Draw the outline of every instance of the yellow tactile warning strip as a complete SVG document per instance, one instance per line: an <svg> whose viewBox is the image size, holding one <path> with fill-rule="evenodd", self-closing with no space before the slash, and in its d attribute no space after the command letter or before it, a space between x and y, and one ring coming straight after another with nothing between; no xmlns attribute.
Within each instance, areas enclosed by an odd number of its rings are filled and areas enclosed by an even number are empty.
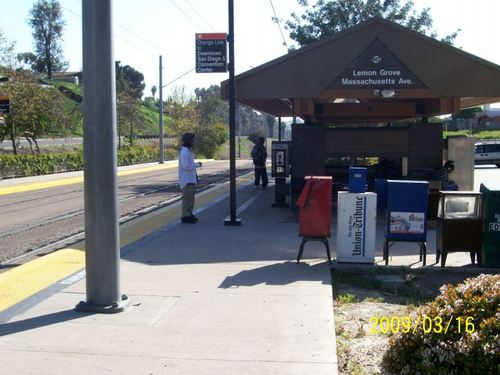
<svg viewBox="0 0 500 375"><path fill-rule="evenodd" d="M6 195L10 194L44 189L58 186L62 186L81 183L83 182L83 176L79 176L77 177L65 178L49 181L30 183L22 184L15 186L11 186L0 188L0 195ZM165 169L177 168L177 161L171 161L164 164L160 164L142 168L125 170L118 171L117 176L119 177ZM213 161L213 159L198 159L203 162Z"/></svg>
<svg viewBox="0 0 500 375"><path fill-rule="evenodd" d="M34 260L0 275L0 312L44 289L65 277L74 273L83 268L85 264L85 256L84 251L75 249L65 249Z"/></svg>
<svg viewBox="0 0 500 375"><path fill-rule="evenodd" d="M29 297L37 293L77 272L85 267L85 261L84 240L69 248L60 250L24 264L6 272L0 274L0 312L9 308ZM120 243L123 247L172 222L180 216L180 203L160 209L124 224L120 226ZM225 183L196 195L196 207L202 207L229 191L229 183ZM253 179L254 174L250 173L237 178L237 185L245 184Z"/></svg>

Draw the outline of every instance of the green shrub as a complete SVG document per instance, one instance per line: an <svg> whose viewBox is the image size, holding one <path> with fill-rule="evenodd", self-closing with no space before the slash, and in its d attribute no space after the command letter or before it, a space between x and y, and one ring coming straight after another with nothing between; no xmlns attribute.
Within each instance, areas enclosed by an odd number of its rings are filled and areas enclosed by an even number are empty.
<svg viewBox="0 0 500 375"><path fill-rule="evenodd" d="M8 154L4 155L0 155L0 178L24 177L28 176L49 174L68 171L81 170L83 167L83 153L80 151L76 152L51 154L24 154L14 155Z"/></svg>
<svg viewBox="0 0 500 375"><path fill-rule="evenodd" d="M199 128L195 130L196 136L194 144L194 153L199 157L209 158L213 158L221 145L229 138L229 132L226 124L213 124L207 127Z"/></svg>
<svg viewBox="0 0 500 375"><path fill-rule="evenodd" d="M500 374L500 275L483 275L474 278L470 278L457 285L446 285L441 288L441 293L435 300L424 305L413 311L409 316L413 327L406 333L400 332L390 337L389 346L383 358L383 366L389 374ZM424 320L428 323L425 328L420 322ZM441 320L442 330L438 325Z"/></svg>
<svg viewBox="0 0 500 375"><path fill-rule="evenodd" d="M38 154L22 154L16 155L8 154L0 155L0 178L7 178L22 177L72 171L83 170L83 151L76 151L74 152ZM156 147L122 147L117 153L118 166L121 166L151 162L155 162L159 160L159 149ZM167 147L164 151L164 159L169 160L177 158L177 150Z"/></svg>
<svg viewBox="0 0 500 375"><path fill-rule="evenodd" d="M346 294L337 296L336 301L341 304L349 303L353 303L357 302L357 299L355 295L353 294L348 293Z"/></svg>

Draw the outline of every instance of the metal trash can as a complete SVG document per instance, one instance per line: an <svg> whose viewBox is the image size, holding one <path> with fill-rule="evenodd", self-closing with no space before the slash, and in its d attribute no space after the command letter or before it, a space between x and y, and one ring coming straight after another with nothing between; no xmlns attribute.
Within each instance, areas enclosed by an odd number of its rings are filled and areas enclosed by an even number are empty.
<svg viewBox="0 0 500 375"><path fill-rule="evenodd" d="M297 205L299 208L299 236L303 237L297 258L298 263L303 253L304 245L307 241L320 241L324 243L327 253L329 262L331 263L331 258L328 240L327 238L331 236L331 206L332 184L332 177L328 176L305 176L305 185L297 201Z"/></svg>
<svg viewBox="0 0 500 375"><path fill-rule="evenodd" d="M483 236L482 259L483 266L500 267L500 186L495 190L489 188L482 184L481 183L480 190L483 194L483 208L484 216Z"/></svg>
<svg viewBox="0 0 500 375"><path fill-rule="evenodd" d="M482 261L481 253L482 239L482 193L477 192L457 191L441 191L439 199L437 223L436 262L441 258L441 266L444 266L449 252L464 251L470 252L471 262L475 263L476 255L479 265Z"/></svg>

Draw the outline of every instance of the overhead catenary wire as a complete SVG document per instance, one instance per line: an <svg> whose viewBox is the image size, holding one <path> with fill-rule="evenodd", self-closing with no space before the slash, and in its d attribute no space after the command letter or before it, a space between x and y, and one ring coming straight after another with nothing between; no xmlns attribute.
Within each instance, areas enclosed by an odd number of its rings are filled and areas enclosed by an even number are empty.
<svg viewBox="0 0 500 375"><path fill-rule="evenodd" d="M154 43L140 35L136 33L116 22L114 23L122 29L136 38L142 41L147 43L154 48L154 52L150 49L148 50L144 47L137 44L119 35L115 31L114 36L120 39L136 48L145 52L152 56L158 56L158 50L163 50L163 48ZM70 13L80 18L83 17L71 9L64 6L60 6L64 9ZM81 6L81 0L73 0L78 4Z"/></svg>
<svg viewBox="0 0 500 375"><path fill-rule="evenodd" d="M205 18L204 16L200 14L198 10L192 4L189 0L184 0L191 8L199 17L210 29L212 31L216 30L215 29Z"/></svg>
<svg viewBox="0 0 500 375"><path fill-rule="evenodd" d="M272 0L269 0L271 5L274 16L275 21L277 24L281 35L283 40L283 44L287 47L288 50L288 45L284 36L280 21L278 17L277 16Z"/></svg>
<svg viewBox="0 0 500 375"><path fill-rule="evenodd" d="M168 86L175 82L184 77L195 70L197 68L193 67L188 71L179 76L173 80L169 82L164 85L163 84L163 88Z"/></svg>
<svg viewBox="0 0 500 375"><path fill-rule="evenodd" d="M158 50L163 50L159 46L136 33L123 26L118 23L115 24L120 27L120 28L142 41L146 42L150 45L156 48L154 53L151 49L145 49L145 47L137 44L124 37L114 33L114 36L137 49L141 50L149 55L157 57L158 53ZM190 17L174 0L169 1L194 25L201 30L200 25ZM162 86L167 87L188 75L196 69L195 66L189 70ZM199 16L211 30L215 30L203 17L190 2L187 0L188 4ZM64 6L61 7L75 16L82 18L81 14L79 14L71 9ZM81 0L73 0L78 4L81 6Z"/></svg>
<svg viewBox="0 0 500 375"><path fill-rule="evenodd" d="M202 30L202 29L198 23L189 16L175 1L176 0L170 0L171 3L177 8L178 8L181 13L194 25L197 29Z"/></svg>

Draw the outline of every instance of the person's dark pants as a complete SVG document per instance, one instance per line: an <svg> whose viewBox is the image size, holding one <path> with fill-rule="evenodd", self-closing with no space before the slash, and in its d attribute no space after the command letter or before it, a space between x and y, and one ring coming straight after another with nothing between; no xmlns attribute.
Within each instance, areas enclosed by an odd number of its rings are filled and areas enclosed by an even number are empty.
<svg viewBox="0 0 500 375"><path fill-rule="evenodd" d="M268 179L266 167L255 167L255 178L254 185L257 186L259 185L260 181L261 177L262 179L262 186L264 187L268 185Z"/></svg>

